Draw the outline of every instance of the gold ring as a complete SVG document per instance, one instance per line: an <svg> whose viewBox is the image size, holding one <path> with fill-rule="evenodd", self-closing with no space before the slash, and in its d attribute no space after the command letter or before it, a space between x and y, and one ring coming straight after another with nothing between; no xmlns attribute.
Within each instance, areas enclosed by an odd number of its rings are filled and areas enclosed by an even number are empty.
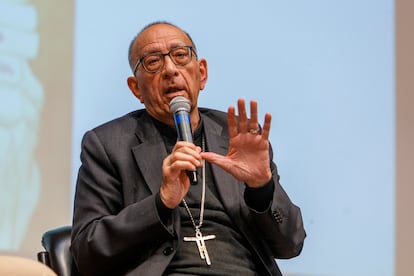
<svg viewBox="0 0 414 276"><path fill-rule="evenodd" d="M254 135L260 134L259 133L260 129L259 128L257 129L250 129L249 132L250 133Z"/></svg>

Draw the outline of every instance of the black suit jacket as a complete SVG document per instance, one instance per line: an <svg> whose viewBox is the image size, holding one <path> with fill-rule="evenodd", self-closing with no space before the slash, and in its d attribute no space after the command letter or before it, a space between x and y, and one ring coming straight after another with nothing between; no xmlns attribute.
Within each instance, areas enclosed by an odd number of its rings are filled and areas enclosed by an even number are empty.
<svg viewBox="0 0 414 276"><path fill-rule="evenodd" d="M161 275L175 254L180 232L180 217L176 209L169 222L164 223L160 220L156 206L156 198L162 179L162 163L167 154L163 140L146 111L138 110L100 126L86 133L82 141L81 166L79 170L75 196L71 250L80 271L87 275ZM279 178L275 164L270 162L275 186L272 203L267 212L259 213L247 207L243 197L245 185L218 167L212 165L212 172L217 182L217 190L225 208L263 264L264 274L271 275L281 275L274 258L292 258L300 253L305 236L300 209L292 203L279 183ZM228 149L227 115L223 112L201 108L200 113L203 121L207 147L209 151L225 155ZM272 161L272 149L269 153Z"/></svg>

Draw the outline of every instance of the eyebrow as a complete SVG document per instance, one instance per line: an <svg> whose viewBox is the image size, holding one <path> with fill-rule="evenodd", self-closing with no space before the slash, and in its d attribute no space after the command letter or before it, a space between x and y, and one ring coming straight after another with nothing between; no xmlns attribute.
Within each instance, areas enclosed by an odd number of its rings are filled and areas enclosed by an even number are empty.
<svg viewBox="0 0 414 276"><path fill-rule="evenodd" d="M191 46L192 46L190 42L190 44L187 44L183 42L176 42L172 44L171 44L168 51L170 51L170 50L178 47ZM149 50L151 51L146 51L141 54L140 57L140 58L146 55L150 54L159 53L164 53L160 50Z"/></svg>

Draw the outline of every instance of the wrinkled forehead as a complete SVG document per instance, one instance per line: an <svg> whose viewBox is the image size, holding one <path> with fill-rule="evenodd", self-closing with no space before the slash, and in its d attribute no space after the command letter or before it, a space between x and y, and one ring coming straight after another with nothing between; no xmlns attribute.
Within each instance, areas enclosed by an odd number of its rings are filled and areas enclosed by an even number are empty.
<svg viewBox="0 0 414 276"><path fill-rule="evenodd" d="M137 38L135 42L134 49L135 55L140 55L144 53L151 52L160 51L162 52L167 51L173 47L189 45L193 45L191 41L188 37L184 31L174 26L166 24L156 24L144 30Z"/></svg>

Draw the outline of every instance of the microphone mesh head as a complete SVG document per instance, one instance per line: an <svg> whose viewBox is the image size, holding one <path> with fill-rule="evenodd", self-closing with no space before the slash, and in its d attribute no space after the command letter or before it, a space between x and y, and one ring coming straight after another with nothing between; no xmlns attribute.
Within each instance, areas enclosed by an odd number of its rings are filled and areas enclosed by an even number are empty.
<svg viewBox="0 0 414 276"><path fill-rule="evenodd" d="M184 111L189 113L191 108L190 103L186 98L181 96L176 96L178 97L173 98L170 103L169 105L170 111L173 114L180 111Z"/></svg>

